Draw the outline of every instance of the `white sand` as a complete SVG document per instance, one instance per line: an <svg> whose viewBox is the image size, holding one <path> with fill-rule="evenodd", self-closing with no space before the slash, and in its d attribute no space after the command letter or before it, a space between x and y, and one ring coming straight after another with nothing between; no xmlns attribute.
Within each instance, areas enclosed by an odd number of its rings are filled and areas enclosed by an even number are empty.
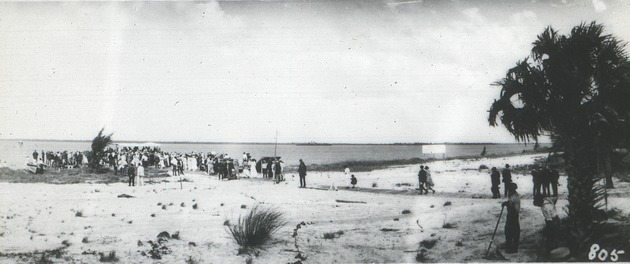
<svg viewBox="0 0 630 264"><path fill-rule="evenodd" d="M299 189L299 177L290 174L285 177L287 181L277 185L263 179L244 179L224 182L202 174L186 175L182 190L175 176L168 182L132 187L123 184L77 184L69 185L0 183L0 224L0 253L25 253L62 247L63 240L70 242L65 259L50 258L56 262L98 262L98 256L82 252L115 252L121 263L154 263L153 259L140 254L150 251L149 240L156 241L156 236L163 231L180 233L180 240L172 239L164 244L173 252L163 256L162 263L181 263L190 257L200 263L243 263L249 255L237 255L238 247L223 225L225 220L235 223L239 215L256 204L277 208L286 214L287 225L278 231L271 242L254 259L254 263L289 263L297 260L293 228L303 220L307 225L298 230L297 243L306 263L399 262L414 262L422 240L438 239L437 244L426 253L429 258L442 262L482 262L504 199L491 199L489 171L477 171L480 165L503 167L506 162L512 165L527 164L544 155L524 155L512 157L489 159L439 161L429 162L437 193L421 196L416 193L418 165L397 167L364 173L353 173L358 179L358 189L350 190L344 188L350 183L341 172L321 173L312 171L307 177L308 189ZM521 216L522 237L531 236L542 228L544 223L539 208L533 206L531 198L531 176L515 174L513 178L523 195ZM518 254L505 255L514 261L535 261L536 244L524 244ZM609 204L628 212L628 198L612 197ZM341 185L339 191L326 191L330 175ZM503 218L494 242L500 246L504 243ZM337 239L324 239L324 233L344 231ZM561 196L566 196L566 176L561 176ZM617 191L627 191L628 183L618 183ZM564 199L558 202L559 213L564 216L562 208L567 203ZM339 203L335 200L361 201L366 203ZM18 258L0 257L0 262L14 261ZM441 228L445 222L456 225L451 229ZM116 198L121 194L130 194L135 198ZM82 211L83 217L75 216L77 211ZM446 201L452 202L452 206L443 206ZM412 186L395 186L406 182ZM402 214L402 210L410 210L411 214ZM386 233L383 228L396 229ZM168 205L165 210L158 203ZM193 204L198 204L198 209L192 209ZM462 246L455 245L461 240Z"/></svg>

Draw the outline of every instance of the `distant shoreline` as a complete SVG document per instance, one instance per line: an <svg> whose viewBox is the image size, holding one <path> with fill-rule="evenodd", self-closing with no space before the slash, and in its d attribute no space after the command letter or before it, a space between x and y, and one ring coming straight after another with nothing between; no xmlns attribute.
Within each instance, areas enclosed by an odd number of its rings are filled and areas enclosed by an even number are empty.
<svg viewBox="0 0 630 264"><path fill-rule="evenodd" d="M195 141L197 142L189 141L149 141L127 140L115 140L114 143L137 143L152 142L162 144L215 144L226 145L231 144L238 145L242 144L259 145L286 145L309 146L321 146L344 145L407 145L411 146L416 145L525 145L536 144L534 143L530 143L518 142L510 143L470 142L440 142L442 143L431 142L395 143L321 143L311 144L313 143L290 142L286 143L262 142L213 142ZM12 141L35 142L74 142L89 143L93 140L71 140L49 139L0 139L0 141ZM538 143L541 144L552 144L550 143Z"/></svg>

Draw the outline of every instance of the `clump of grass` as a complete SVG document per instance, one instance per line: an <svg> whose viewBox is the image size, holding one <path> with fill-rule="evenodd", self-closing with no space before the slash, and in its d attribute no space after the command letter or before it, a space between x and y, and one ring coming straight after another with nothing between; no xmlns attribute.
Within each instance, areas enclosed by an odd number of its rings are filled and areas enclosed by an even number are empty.
<svg viewBox="0 0 630 264"><path fill-rule="evenodd" d="M344 234L344 232L340 230L340 231L328 233L325 233L323 237L325 238L323 239L332 239L337 238Z"/></svg>
<svg viewBox="0 0 630 264"><path fill-rule="evenodd" d="M190 264L195 264L200 263L197 260L192 258L192 256L189 256L189 258L185 260L185 263Z"/></svg>
<svg viewBox="0 0 630 264"><path fill-rule="evenodd" d="M373 188L377 188L378 186L379 185L375 182L373 182L372 185Z"/></svg>
<svg viewBox="0 0 630 264"><path fill-rule="evenodd" d="M434 247L437 242L437 239L427 239L429 240L424 240L420 242L420 245L425 248L428 249L430 249Z"/></svg>
<svg viewBox="0 0 630 264"><path fill-rule="evenodd" d="M38 260L34 263L41 264L50 264L54 263L48 256L45 252L43 254L42 252L41 258L37 259Z"/></svg>
<svg viewBox="0 0 630 264"><path fill-rule="evenodd" d="M246 209L246 205L243 204L243 206L242 204L240 208L242 209Z"/></svg>
<svg viewBox="0 0 630 264"><path fill-rule="evenodd" d="M430 261L430 260L432 260L427 257L425 252L419 252L421 253L417 253L416 257L416 261L422 263Z"/></svg>
<svg viewBox="0 0 630 264"><path fill-rule="evenodd" d="M443 228L447 229L451 229L456 227L454 224L450 223L444 223L442 227Z"/></svg>
<svg viewBox="0 0 630 264"><path fill-rule="evenodd" d="M99 253L100 257L99 261L102 262L116 262L119 260L117 256L116 258L116 253L115 251L111 251L106 255L103 253Z"/></svg>
<svg viewBox="0 0 630 264"><path fill-rule="evenodd" d="M262 246L264 244L271 238L273 234L287 223L283 220L283 213L275 209L267 208L262 208L258 206L254 206L250 211L243 216L240 215L235 225L228 225L228 231L240 247L239 252L246 252L250 249Z"/></svg>
<svg viewBox="0 0 630 264"><path fill-rule="evenodd" d="M483 164L479 166L479 170L489 169L488 168L488 166L487 166Z"/></svg>
<svg viewBox="0 0 630 264"><path fill-rule="evenodd" d="M402 214L410 214L411 212L412 211L406 209L402 211Z"/></svg>
<svg viewBox="0 0 630 264"><path fill-rule="evenodd" d="M75 215L77 217L83 217L83 212L84 211L80 210L76 212Z"/></svg>
<svg viewBox="0 0 630 264"><path fill-rule="evenodd" d="M89 241L88 237L84 237L82 240L82 243L89 243Z"/></svg>
<svg viewBox="0 0 630 264"><path fill-rule="evenodd" d="M463 239L462 241L461 239L457 241L455 245L456 246L460 247L463 246Z"/></svg>
<svg viewBox="0 0 630 264"><path fill-rule="evenodd" d="M448 201L446 202L445 202L443 206L449 206L453 204L449 201Z"/></svg>
<svg viewBox="0 0 630 264"><path fill-rule="evenodd" d="M194 209L198 209L198 204L195 203L192 207Z"/></svg>

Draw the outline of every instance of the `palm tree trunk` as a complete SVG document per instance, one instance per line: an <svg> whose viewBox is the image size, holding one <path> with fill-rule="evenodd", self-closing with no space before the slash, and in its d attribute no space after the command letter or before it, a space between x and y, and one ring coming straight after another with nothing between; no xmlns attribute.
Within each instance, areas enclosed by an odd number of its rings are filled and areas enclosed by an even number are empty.
<svg viewBox="0 0 630 264"><path fill-rule="evenodd" d="M596 192L593 187L597 179L597 150L593 143L589 143L588 140L576 140L566 145L565 156L566 169L568 176L568 199L569 203L568 208L568 226L571 238L569 241L574 252L581 252L580 250L586 248L589 241L593 233L593 210L599 200Z"/></svg>

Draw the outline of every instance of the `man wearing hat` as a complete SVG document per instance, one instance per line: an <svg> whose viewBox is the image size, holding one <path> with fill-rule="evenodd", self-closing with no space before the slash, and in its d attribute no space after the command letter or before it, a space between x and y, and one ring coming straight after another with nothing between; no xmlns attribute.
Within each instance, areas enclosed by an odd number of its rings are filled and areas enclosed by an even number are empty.
<svg viewBox="0 0 630 264"><path fill-rule="evenodd" d="M502 203L502 207L503 206L507 207L507 212L505 228L505 235L506 239L505 252L508 253L516 253L518 250L520 234L519 214L520 210L520 198L518 193L516 190L518 186L514 183L508 184L508 190L509 196L508 201Z"/></svg>

